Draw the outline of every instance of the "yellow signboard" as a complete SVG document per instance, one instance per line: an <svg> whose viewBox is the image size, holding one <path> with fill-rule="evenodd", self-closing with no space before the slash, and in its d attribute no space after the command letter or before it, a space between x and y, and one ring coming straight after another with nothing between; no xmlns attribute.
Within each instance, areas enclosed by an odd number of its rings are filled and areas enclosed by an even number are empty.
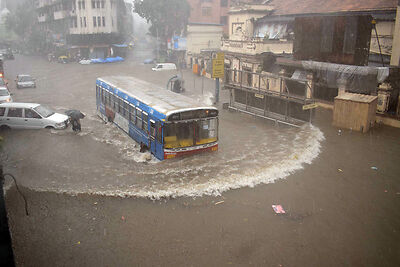
<svg viewBox="0 0 400 267"><path fill-rule="evenodd" d="M212 78L223 78L224 76L224 53L220 52L218 54L217 52L216 58L213 58L212 61Z"/></svg>
<svg viewBox="0 0 400 267"><path fill-rule="evenodd" d="M317 108L318 106L318 104L316 103L311 103L313 104L303 105L302 109L305 110L314 109L312 108Z"/></svg>

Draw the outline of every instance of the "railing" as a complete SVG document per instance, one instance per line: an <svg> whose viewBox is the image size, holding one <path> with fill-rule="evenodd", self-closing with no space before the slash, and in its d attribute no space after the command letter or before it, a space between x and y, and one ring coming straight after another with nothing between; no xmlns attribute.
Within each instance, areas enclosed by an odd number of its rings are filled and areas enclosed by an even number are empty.
<svg viewBox="0 0 400 267"><path fill-rule="evenodd" d="M241 70L225 69L224 89L230 90L230 97L229 108L237 110L286 124L298 126L307 121L311 122L313 115L312 110L303 110L303 106L314 103L312 96L312 82L305 80L303 81L283 76L270 73L259 73Z"/></svg>

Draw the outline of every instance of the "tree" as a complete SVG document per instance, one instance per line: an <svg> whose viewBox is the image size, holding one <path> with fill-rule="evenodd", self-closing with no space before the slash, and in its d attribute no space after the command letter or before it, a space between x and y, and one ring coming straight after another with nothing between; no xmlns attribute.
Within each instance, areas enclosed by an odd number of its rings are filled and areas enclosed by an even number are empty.
<svg viewBox="0 0 400 267"><path fill-rule="evenodd" d="M24 45L31 50L40 50L45 48L46 44L45 31L41 30L38 24L37 17L37 13L35 12L35 8L33 4L33 1L25 0L25 3L21 5L8 15L6 22L6 27L11 30L18 35L21 39Z"/></svg>
<svg viewBox="0 0 400 267"><path fill-rule="evenodd" d="M146 19L148 23L151 23L149 30L152 36L157 36L165 42L174 34L180 34L181 32L186 30L186 26L190 15L190 6L186 0L136 0L134 6L135 12L139 14L142 17Z"/></svg>

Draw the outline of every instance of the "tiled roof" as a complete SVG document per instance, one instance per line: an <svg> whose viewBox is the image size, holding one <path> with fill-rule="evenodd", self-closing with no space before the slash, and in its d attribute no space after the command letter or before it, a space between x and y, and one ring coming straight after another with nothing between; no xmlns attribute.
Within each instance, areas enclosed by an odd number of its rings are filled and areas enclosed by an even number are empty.
<svg viewBox="0 0 400 267"><path fill-rule="evenodd" d="M272 0L267 4L274 7L275 11L274 10L273 15L289 15L312 14L323 14L343 12L377 11L380 10L396 10L398 0Z"/></svg>

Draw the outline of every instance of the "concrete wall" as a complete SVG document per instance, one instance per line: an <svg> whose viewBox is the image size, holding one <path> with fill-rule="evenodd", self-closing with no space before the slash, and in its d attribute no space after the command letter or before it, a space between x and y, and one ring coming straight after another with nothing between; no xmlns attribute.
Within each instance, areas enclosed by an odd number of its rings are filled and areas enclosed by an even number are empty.
<svg viewBox="0 0 400 267"><path fill-rule="evenodd" d="M226 16L227 15L231 0L227 0L227 7L221 7L221 0L214 0L209 2L205 2L201 0L187 0L187 1L191 7L191 11L189 19L189 23L206 23L221 24L221 17ZM211 12L209 16L205 16L202 12L203 8L209 8ZM224 32L228 35L228 25L224 25Z"/></svg>
<svg viewBox="0 0 400 267"><path fill-rule="evenodd" d="M392 53L393 37L395 25L395 21L378 21L376 25L379 41L381 48L382 54L387 55L391 55ZM375 30L373 28L371 35L370 52L379 54L379 48L376 36Z"/></svg>
<svg viewBox="0 0 400 267"><path fill-rule="evenodd" d="M220 49L223 30L222 26L206 25L187 25L187 52L193 54L199 54L201 50L208 49Z"/></svg>
<svg viewBox="0 0 400 267"><path fill-rule="evenodd" d="M399 66L400 64L400 0L397 8L397 12L395 26L394 32L393 49L392 53L391 60L390 64L394 66Z"/></svg>

